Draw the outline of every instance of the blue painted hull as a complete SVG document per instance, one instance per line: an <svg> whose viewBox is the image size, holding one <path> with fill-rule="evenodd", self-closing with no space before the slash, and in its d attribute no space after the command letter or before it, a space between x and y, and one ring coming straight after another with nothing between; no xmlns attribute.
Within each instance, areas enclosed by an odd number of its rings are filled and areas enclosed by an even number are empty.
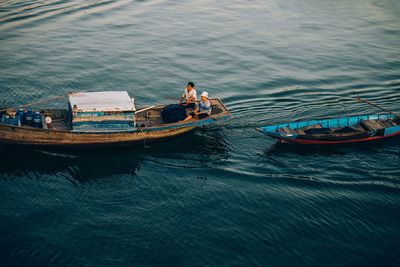
<svg viewBox="0 0 400 267"><path fill-rule="evenodd" d="M318 120L314 120L286 123L262 127L257 130L280 141L288 143L309 144L332 144L368 141L390 137L400 134L400 124L393 115L381 115L376 114L372 115L366 115L347 117Z"/></svg>

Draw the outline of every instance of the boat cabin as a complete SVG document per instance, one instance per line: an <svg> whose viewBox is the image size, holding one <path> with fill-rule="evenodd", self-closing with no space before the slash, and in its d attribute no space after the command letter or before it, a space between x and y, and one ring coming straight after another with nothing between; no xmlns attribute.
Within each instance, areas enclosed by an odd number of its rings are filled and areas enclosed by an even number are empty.
<svg viewBox="0 0 400 267"><path fill-rule="evenodd" d="M103 92L86 92L70 93L68 96L68 110L69 120L71 123L71 129L74 131L91 131L114 130L132 130L135 126L135 111L134 98L131 98L126 91L105 91Z"/></svg>

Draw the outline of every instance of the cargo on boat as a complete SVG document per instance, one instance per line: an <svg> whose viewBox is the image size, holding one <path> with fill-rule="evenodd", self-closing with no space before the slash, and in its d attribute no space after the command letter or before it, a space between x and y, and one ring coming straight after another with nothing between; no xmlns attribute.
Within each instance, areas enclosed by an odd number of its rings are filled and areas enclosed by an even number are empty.
<svg viewBox="0 0 400 267"><path fill-rule="evenodd" d="M30 109L12 109L2 110L0 114L0 143L27 145L63 145L74 146L108 144L129 143L147 140L153 140L166 138L182 134L200 126L211 124L217 121L227 119L231 114L219 98L210 99L212 106L212 114L204 119L194 119L184 122L165 123L161 114L166 105L154 105L136 110L134 99L130 97L126 91L106 91L104 92L89 92L69 93L68 98L68 107L64 109L41 109L34 111Z"/></svg>
<svg viewBox="0 0 400 267"><path fill-rule="evenodd" d="M71 127L72 131L93 131L116 130L133 130L135 126L135 111L134 98L131 99L126 91L105 91L103 92L89 92L73 93L69 94L68 109L68 114L70 115Z"/></svg>
<svg viewBox="0 0 400 267"><path fill-rule="evenodd" d="M334 144L358 142L376 140L394 136L400 135L400 121L395 115L389 114L382 114L380 115L367 115L328 119L294 122L262 127L257 129L261 132L284 143L307 144Z"/></svg>

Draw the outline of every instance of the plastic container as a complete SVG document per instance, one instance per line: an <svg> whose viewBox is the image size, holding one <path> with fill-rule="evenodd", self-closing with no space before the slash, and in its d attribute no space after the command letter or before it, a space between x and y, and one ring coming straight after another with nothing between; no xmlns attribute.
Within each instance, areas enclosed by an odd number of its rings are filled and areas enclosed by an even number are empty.
<svg viewBox="0 0 400 267"><path fill-rule="evenodd" d="M26 107L23 111L21 119L21 125L26 125L26 118L27 110Z"/></svg>
<svg viewBox="0 0 400 267"><path fill-rule="evenodd" d="M15 119L14 124L20 126L22 125L22 121L23 113L24 113L23 109L18 109L15 114Z"/></svg>
<svg viewBox="0 0 400 267"><path fill-rule="evenodd" d="M37 128L41 128L43 127L42 124L42 120L40 112L35 112L33 116L33 127Z"/></svg>
<svg viewBox="0 0 400 267"><path fill-rule="evenodd" d="M0 121L1 123L5 123L5 116L6 116L5 112L1 112L0 115Z"/></svg>
<svg viewBox="0 0 400 267"><path fill-rule="evenodd" d="M34 114L32 110L33 109L28 109L26 113L25 114L25 122L24 124L28 126L33 126L33 118Z"/></svg>

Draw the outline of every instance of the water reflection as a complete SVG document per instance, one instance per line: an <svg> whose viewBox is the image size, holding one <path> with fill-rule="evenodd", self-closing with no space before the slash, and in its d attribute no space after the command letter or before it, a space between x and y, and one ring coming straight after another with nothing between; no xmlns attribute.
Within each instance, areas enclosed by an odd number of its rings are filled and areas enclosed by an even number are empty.
<svg viewBox="0 0 400 267"><path fill-rule="evenodd" d="M365 154L378 153L382 152L382 150L387 150L394 147L400 147L400 137L395 137L386 139L368 142L352 143L346 144L324 145L307 145L287 144L276 142L271 146L264 150L264 154L269 156L273 155L277 155L294 154L301 156L330 156L345 155L351 153L361 153Z"/></svg>
<svg viewBox="0 0 400 267"><path fill-rule="evenodd" d="M205 128L200 128L183 136L173 138L162 142L154 143L149 148L145 150L144 156L145 160L161 165L183 168L204 168L211 167L216 164L227 159L229 156L229 148L226 143L224 129L220 127L207 127Z"/></svg>
<svg viewBox="0 0 400 267"><path fill-rule="evenodd" d="M0 151L3 155L0 167L0 177L6 178L24 177L32 171L38 177L49 175L57 175L62 176L69 180L82 183L91 180L117 175L139 175L141 163L151 162L157 165L181 168L205 168L210 167L229 157L229 150L226 145L224 134L220 129L209 127L177 137L159 142L149 141L133 145L101 147L97 148L32 148L4 146L0 147ZM163 167L159 167L161 173Z"/></svg>
<svg viewBox="0 0 400 267"><path fill-rule="evenodd" d="M60 149L56 150L52 149L32 148L16 148L2 147L0 151L7 157L3 157L0 167L0 175L4 177L22 177L27 176L27 173L34 172L36 177L47 175L61 175L69 179L75 180L79 182L84 182L91 179L105 177L117 174L125 174L136 175L140 168L140 160L135 154L125 148L121 148L117 152L113 149L103 150L96 150L92 151L79 149Z"/></svg>

